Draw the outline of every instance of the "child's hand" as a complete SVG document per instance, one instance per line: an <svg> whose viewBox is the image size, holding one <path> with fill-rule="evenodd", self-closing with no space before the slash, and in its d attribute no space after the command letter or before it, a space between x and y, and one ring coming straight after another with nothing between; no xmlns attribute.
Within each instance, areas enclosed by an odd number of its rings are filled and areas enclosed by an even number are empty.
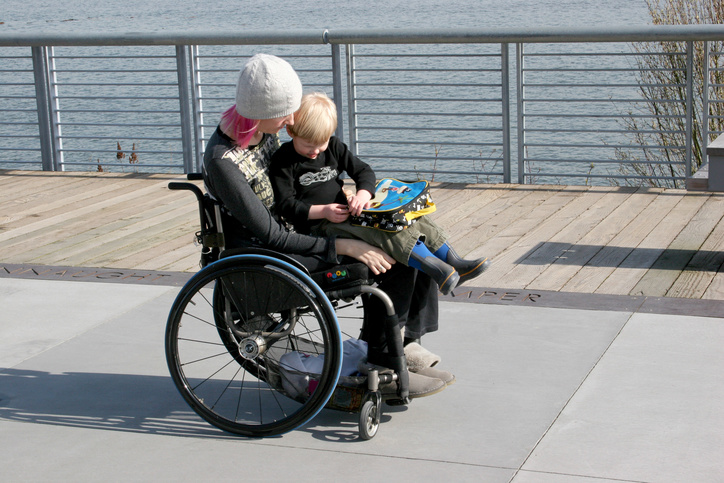
<svg viewBox="0 0 724 483"><path fill-rule="evenodd" d="M323 206L323 214L324 218L334 223L340 223L346 220L349 216L349 210L347 206L340 204L328 204Z"/></svg>
<svg viewBox="0 0 724 483"><path fill-rule="evenodd" d="M349 201L350 198L354 197L355 193L350 189L346 187L343 187L342 190L343 194L344 194L346 199Z"/></svg>
<svg viewBox="0 0 724 483"><path fill-rule="evenodd" d="M358 216L361 214L362 210L369 207L372 196L370 192L366 190L360 190L352 197L348 198L349 210L349 214L354 216Z"/></svg>

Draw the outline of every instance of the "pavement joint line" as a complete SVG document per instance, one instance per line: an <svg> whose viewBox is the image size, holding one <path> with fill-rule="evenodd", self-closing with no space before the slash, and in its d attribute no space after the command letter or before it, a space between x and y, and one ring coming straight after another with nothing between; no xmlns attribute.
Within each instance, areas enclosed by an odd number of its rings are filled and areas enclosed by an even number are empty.
<svg viewBox="0 0 724 483"><path fill-rule="evenodd" d="M517 471L515 477L524 468L533 455L537 450L543 440L545 439L552 429L558 422L562 415L567 409L591 375L597 368L612 347L616 342L623 331L629 323L634 315L632 312L620 327L616 333L585 375L580 381L577 387L571 392L566 401L560 408L556 415L527 454ZM583 476L581 475L567 475L570 476Z"/></svg>
<svg viewBox="0 0 724 483"><path fill-rule="evenodd" d="M440 295L440 301L448 302L555 308L600 311L609 311L709 317L724 318L724 300L698 299L663 297L580 293L472 286L460 286L447 296ZM77 281L182 287L195 273L134 269L58 266L0 263L0 278L36 280Z"/></svg>

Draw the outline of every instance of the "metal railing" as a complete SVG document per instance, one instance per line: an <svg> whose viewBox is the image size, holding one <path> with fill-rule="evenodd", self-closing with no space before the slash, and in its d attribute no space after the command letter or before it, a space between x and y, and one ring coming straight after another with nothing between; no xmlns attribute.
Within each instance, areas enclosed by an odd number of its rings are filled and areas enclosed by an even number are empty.
<svg viewBox="0 0 724 483"><path fill-rule="evenodd" d="M664 145L659 141L661 130L649 129L652 120L658 116L648 108L652 101L641 96L639 90L642 84L637 77L642 71L635 69L637 54L624 51L619 44L609 45L603 50L585 51L586 44L554 46L528 53L528 45L519 45L517 53L519 69L518 86L518 154L520 182L526 177L531 178L543 173L549 178L583 177L587 178L667 179L672 176L661 176L654 173L642 174L632 168L634 160L646 160L648 164L678 165L679 181L691 170L690 140L691 136L690 116L673 114L682 123L677 123L678 130L667 133L674 139L684 141L685 145L673 143ZM681 103L689 110L692 100L690 85L673 82L667 85L658 85L659 89L687 90L684 98L657 98L652 102L659 105ZM665 79L691 78L690 70L663 69ZM692 51L690 42L687 51L662 54L683 57L685 67ZM662 149L669 153L666 162L659 161ZM666 108L654 108L665 116L672 116Z"/></svg>
<svg viewBox="0 0 724 483"><path fill-rule="evenodd" d="M568 31L539 30L522 32L438 30L421 32L336 30L231 34L181 33L84 35L0 34L0 167L17 169L147 171L198 171L206 141L216 126L220 112L232 105L237 72L247 57L260 51L281 55L297 69L306 90L324 90L336 100L339 113L339 135L380 173L466 182L520 182L636 183L657 180L675 184L692 174L693 147L704 146L722 130L724 106L723 67L724 25L700 25ZM637 42L676 42L677 50L644 54L654 59L684 59L663 76L667 81L651 83L645 73L660 70L641 61L644 56L630 47ZM694 67L695 45L704 45L706 69L699 80ZM655 87L665 97L642 97L642 87ZM695 102L703 106L700 121L692 116ZM702 126L699 140L694 134L694 123ZM658 117L673 120L674 124L657 123ZM684 106L684 115L669 108ZM672 168L662 175L657 166ZM692 87L697 83L703 86L699 94Z"/></svg>

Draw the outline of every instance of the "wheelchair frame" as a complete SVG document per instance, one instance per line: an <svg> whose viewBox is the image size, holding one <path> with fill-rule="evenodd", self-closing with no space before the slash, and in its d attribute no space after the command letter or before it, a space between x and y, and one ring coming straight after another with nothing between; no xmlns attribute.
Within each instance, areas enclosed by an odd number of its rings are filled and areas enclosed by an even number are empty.
<svg viewBox="0 0 724 483"><path fill-rule="evenodd" d="M166 359L173 381L183 397L195 412L212 425L229 432L251 437L262 437L282 434L306 424L325 407L359 413L359 434L362 439L371 439L377 432L381 418L382 395L379 388L381 384L397 382L397 393L387 402L391 404L409 404L406 366L393 304L385 292L373 286L369 276L340 282L334 275L354 268L368 270L361 262L312 274L296 260L284 254L264 249L225 250L220 207L192 183L171 182L168 189L192 191L197 198L201 229L195 235L202 247L201 268L182 288L172 306L167 323L165 339ZM360 296L376 296L383 304L387 313L385 332L393 360L393 370L378 371L377 366L368 366L366 376L340 377L343 355L342 335L335 310L341 301L348 302ZM202 179L200 174L189 174L188 180Z"/></svg>

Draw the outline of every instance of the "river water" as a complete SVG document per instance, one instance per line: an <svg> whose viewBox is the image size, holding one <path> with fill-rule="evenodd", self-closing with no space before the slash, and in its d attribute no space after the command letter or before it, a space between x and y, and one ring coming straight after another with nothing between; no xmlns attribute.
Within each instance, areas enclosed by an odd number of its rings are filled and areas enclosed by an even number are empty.
<svg viewBox="0 0 724 483"><path fill-rule="evenodd" d="M306 28L467 28L506 27L523 28L532 27L642 25L650 23L645 0L420 0L411 1L389 0L335 0L324 2L313 2L302 0L239 2L212 0L201 2L190 0L120 0L112 2L101 0L3 0L0 12L0 32L36 30L51 32L108 32L175 30L228 30Z"/></svg>
<svg viewBox="0 0 724 483"><path fill-rule="evenodd" d="M410 28L418 29L435 28L508 28L519 30L541 27L565 27L635 26L649 24L650 20L645 0L485 0L418 0L413 2L392 0L337 0L326 2L311 2L298 0L238 2L235 11L228 10L235 2L211 0L202 3L188 0L120 0L112 3L98 0L77 0L69 3L56 0L3 0L0 15L0 32L86 33L101 32L105 33L200 31L210 33L226 31L356 28L385 29ZM67 139L64 143L66 161L82 158L80 163L112 164L116 139L103 140L105 153L91 155L74 151L73 140ZM130 135L139 139L137 145L133 140L126 142L141 152L144 146L163 144L142 140L146 134L142 129ZM268 51L284 55L293 52L295 47L277 47ZM387 142L398 134L376 131L375 135ZM123 68L120 64L109 67L123 83ZM78 114L71 113L65 108L63 121L70 124ZM363 145L359 153L373 157L378 153ZM178 155L170 155L162 164L178 164ZM392 168L401 167L408 161L384 161ZM124 132L105 133L127 137L132 130L129 126ZM0 65L0 109L4 89ZM209 102L205 105L213 112L224 109ZM73 127L69 125L63 135L71 134ZM102 123L104 114L99 112L98 124ZM123 124L122 113L114 119ZM129 96L140 95L129 88ZM159 124L164 124L163 116L159 115ZM0 167L8 167L3 164L0 150ZM420 155L429 156L429 148ZM178 147L168 147L169 152Z"/></svg>

